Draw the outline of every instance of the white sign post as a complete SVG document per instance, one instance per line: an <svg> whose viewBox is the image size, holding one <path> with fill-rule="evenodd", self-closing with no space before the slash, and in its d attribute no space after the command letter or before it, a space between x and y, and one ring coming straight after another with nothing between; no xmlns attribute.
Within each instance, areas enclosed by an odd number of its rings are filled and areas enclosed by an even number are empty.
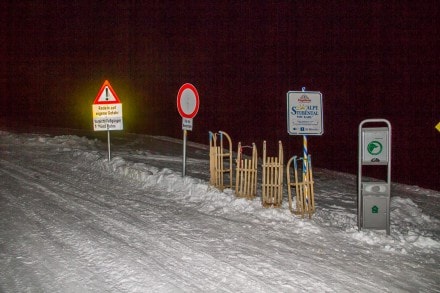
<svg viewBox="0 0 440 293"><path fill-rule="evenodd" d="M306 91L303 86L302 91L289 91L287 94L287 130L290 135L303 135L303 178L308 178L306 177L308 162L308 156L307 135L323 135L323 118L322 95L320 92L314 92ZM307 196L308 190L304 190Z"/></svg>
<svg viewBox="0 0 440 293"><path fill-rule="evenodd" d="M108 157L109 163L111 158L110 145L110 131L115 130L123 130L122 104L119 99L115 92L108 81L106 80L99 91L96 97L92 106L93 120L94 131L107 131L108 153Z"/></svg>
<svg viewBox="0 0 440 293"><path fill-rule="evenodd" d="M193 119L196 115L198 111L199 107L199 96L197 90L191 83L186 83L182 85L178 92L177 99L177 107L178 111L182 118L183 142L183 166L182 175L184 178L186 171L186 151L187 131L189 130L191 131L193 127Z"/></svg>

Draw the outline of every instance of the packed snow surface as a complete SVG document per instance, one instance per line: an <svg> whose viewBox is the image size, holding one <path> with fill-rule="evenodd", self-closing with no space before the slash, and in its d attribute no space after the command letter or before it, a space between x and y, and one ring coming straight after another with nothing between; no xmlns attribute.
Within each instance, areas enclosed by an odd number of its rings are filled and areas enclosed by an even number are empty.
<svg viewBox="0 0 440 293"><path fill-rule="evenodd" d="M182 177L182 142L171 138L129 134L114 136L111 142L112 160L108 162L105 136L94 137L65 129L63 134L20 133L0 130L0 292L440 292L440 192L393 183L391 202L391 235L387 236L384 230L358 230L356 176L314 168L316 212L311 219L298 217L289 212L286 186L282 208L264 208L261 204L261 189L254 200L238 199L231 189L220 191L209 185L209 151L207 146L188 143L186 176ZM296 155L286 152L285 157Z"/></svg>

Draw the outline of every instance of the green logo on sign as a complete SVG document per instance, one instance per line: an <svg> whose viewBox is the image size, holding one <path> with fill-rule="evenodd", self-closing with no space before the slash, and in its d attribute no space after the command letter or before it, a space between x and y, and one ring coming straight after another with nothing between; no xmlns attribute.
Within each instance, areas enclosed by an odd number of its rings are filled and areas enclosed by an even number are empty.
<svg viewBox="0 0 440 293"><path fill-rule="evenodd" d="M372 207L372 212L373 214L377 214L379 210L379 209L376 205Z"/></svg>
<svg viewBox="0 0 440 293"><path fill-rule="evenodd" d="M367 149L369 153L369 154L373 155L377 155L381 153L383 149L383 148L382 144L378 141L372 141L368 144Z"/></svg>

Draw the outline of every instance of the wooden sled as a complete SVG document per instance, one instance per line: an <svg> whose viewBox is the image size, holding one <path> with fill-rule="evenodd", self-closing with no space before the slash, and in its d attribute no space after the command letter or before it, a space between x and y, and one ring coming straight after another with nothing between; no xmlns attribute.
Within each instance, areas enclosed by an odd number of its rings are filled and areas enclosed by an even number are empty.
<svg viewBox="0 0 440 293"><path fill-rule="evenodd" d="M267 157L266 152L266 140L263 143L263 152L262 175L262 205L265 207L281 207L282 203L283 191L283 149L281 141L279 141L279 148L278 157Z"/></svg>
<svg viewBox="0 0 440 293"><path fill-rule="evenodd" d="M232 188L233 182L232 167L233 169L232 158L232 142L230 136L226 132L220 131L216 133L209 132L210 144L210 184L223 191L226 188ZM225 177L229 178L229 183L225 185ZM226 138L227 145L226 146L225 139ZM219 141L216 139L219 138Z"/></svg>
<svg viewBox="0 0 440 293"><path fill-rule="evenodd" d="M287 182L289 202L289 208L292 213L299 215L303 218L305 214L309 215L310 219L315 210L314 197L314 185L311 158L310 154L303 163L302 177L302 181L299 180L298 175L298 166L297 161L305 158L297 159L297 156L293 156L287 163ZM295 188L296 200L296 209L293 208L292 191L293 186ZM294 182L291 182L290 167L292 161L294 164L293 168L294 172Z"/></svg>
<svg viewBox="0 0 440 293"><path fill-rule="evenodd" d="M251 147L247 146L242 147L240 141L238 145L237 158L235 188L235 193L237 197L243 197L248 199L252 199L256 196L257 182L257 149L254 142ZM250 159L243 156L243 148L252 148L252 154Z"/></svg>

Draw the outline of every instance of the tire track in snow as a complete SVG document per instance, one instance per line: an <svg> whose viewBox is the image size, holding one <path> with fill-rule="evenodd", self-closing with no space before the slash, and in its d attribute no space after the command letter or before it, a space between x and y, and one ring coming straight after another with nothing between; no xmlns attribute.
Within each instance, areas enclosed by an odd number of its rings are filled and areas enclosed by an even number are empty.
<svg viewBox="0 0 440 293"><path fill-rule="evenodd" d="M130 226L131 222L121 222L112 218L114 215L111 214L107 216L103 215L99 211L102 207L99 203L87 201L83 204L65 199L73 194L68 195L66 186L61 185L57 188L49 183L42 185L40 182L48 181L44 174L40 173L36 182L35 177L38 173L28 169L6 162L2 160L2 169L23 186L31 190L39 189L43 191L42 195L47 199L52 200L56 199L58 202L58 208L64 209L67 205L73 205L67 210L61 210L62 213L68 212L72 212L79 221L79 223L58 223L61 229L65 226L69 226L70 230L61 235L57 235L57 231L52 231L45 233L46 237L44 241L50 246L57 242L62 242L64 248L62 254L66 254L65 247L71 247L73 259L80 257L80 261L84 267L88 270L91 275L96 275L96 270L104 274L111 274L115 271L117 272L122 269L109 263L111 258L118 259L118 255L122 253L118 245L122 244L128 248L133 248L128 239L124 239L122 231L130 231L135 229L127 229L124 225ZM39 223L44 229L53 230L54 220L43 207L37 212L24 208L27 215L34 222ZM97 263L101 262L107 258L106 271L102 271L99 267L91 268L87 269L89 263ZM141 264L137 256L132 259L124 260L127 272L131 270L130 263L136 268L136 263ZM144 272L153 263L148 263L146 267L144 263L142 268L138 268L138 272ZM148 269L148 274L157 275L154 269ZM135 256L140 252L147 256L146 251L137 249ZM106 242L113 243L115 248L109 248ZM51 203L52 213L55 213L55 204ZM114 276L114 278L124 280L125 276ZM158 282L157 287L168 286ZM96 209L89 209L91 202ZM44 200L45 204L50 202L48 200ZM150 283L154 283L155 276ZM61 220L67 220L63 216ZM10 168L5 168L7 164ZM179 288L178 285L173 288ZM87 215L83 212L90 213ZM165 284L169 282L167 279ZM109 258L108 255L113 256Z"/></svg>
<svg viewBox="0 0 440 293"><path fill-rule="evenodd" d="M66 204L70 204L74 203L75 207L70 210L84 210L89 212L97 217L101 223L107 223L107 227L117 227L122 230L128 232L127 235L134 235L142 230L140 226L148 224L141 220L139 224L133 226L133 219L139 222L139 218L135 218L127 213L122 213L114 220L115 214L107 216L90 209L91 204L100 210L103 206L103 202L85 200L86 204L70 201L69 198L73 196L77 196L77 192L73 192L79 187L75 183L71 183L67 178L61 178L47 169L42 172L38 172L35 170L42 170L41 166L26 168L2 160L3 169L9 169L9 175L13 177L22 184L30 186L31 191L39 188L48 199L56 199L61 207ZM217 275L230 275L229 281L236 278L240 275L240 271L223 262L219 262L214 258L209 266L205 265L207 258L212 258L212 256L207 254L202 254L189 246L184 244L177 239L173 239L168 237L159 241L149 242L150 246L157 246L155 254L161 255L156 262L156 266L164 271L168 272L176 277L176 273L183 276L179 279L175 281L177 288L187 280L195 278L204 280L203 287L218 288L219 283ZM146 253L144 247L145 235L140 235L142 241L137 241L121 239L123 232L119 231L115 234L109 233L105 237L106 239L115 238L117 243L122 243L132 249L136 247L140 252L148 257L152 253ZM35 216L34 214L32 219L49 227L53 219L44 219L44 215ZM259 288L258 280L251 281L245 279L247 278L244 274L240 279L241 282L254 283L252 288ZM137 259L135 261L144 265L152 266L151 261L146 263ZM184 288L189 288L195 285L192 281L185 284ZM194 265L194 258L200 258L200 266ZM176 259L175 257L182 254L186 255L180 259ZM160 263L164 258L168 263L165 265ZM99 232L102 237L104 229L100 228ZM212 272L216 265L218 272ZM70 241L70 246L74 246L74 241ZM91 226L94 230L97 226L97 224ZM68 239L73 235L64 235ZM78 219L83 215L77 215ZM170 239L173 245L170 247ZM225 280L225 288L228 284ZM112 205L114 211L116 207ZM214 278L209 276L214 274ZM207 286L208 281L211 285ZM201 289L196 287L192 289ZM77 247L76 250L81 249Z"/></svg>

